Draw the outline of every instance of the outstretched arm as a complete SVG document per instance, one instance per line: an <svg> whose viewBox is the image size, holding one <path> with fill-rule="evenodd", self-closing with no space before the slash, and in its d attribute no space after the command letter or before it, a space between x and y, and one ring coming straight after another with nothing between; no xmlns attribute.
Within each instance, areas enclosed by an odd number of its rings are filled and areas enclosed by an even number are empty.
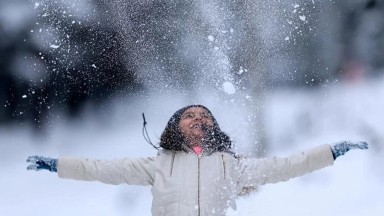
<svg viewBox="0 0 384 216"><path fill-rule="evenodd" d="M80 158L74 158L62 157L57 159L39 156L30 156L26 161L32 163L26 168L29 170L35 170L37 171L45 169L53 172L57 172L59 177L78 180L93 181L98 181L109 184L121 184L148 185L153 184L154 166L154 158L142 158L132 159L128 158L113 160L95 160Z"/></svg>
<svg viewBox="0 0 384 216"><path fill-rule="evenodd" d="M366 142L351 142L343 141L332 145L322 145L304 152L289 157L279 158L278 157L259 159L245 159L240 163L242 172L240 176L239 183L240 186L253 186L261 184L272 183L282 181L286 181L291 178L297 177L333 164L334 160L341 155L343 155L351 149L368 149L368 146Z"/></svg>
<svg viewBox="0 0 384 216"><path fill-rule="evenodd" d="M334 160L332 154L331 149L329 145L322 145L312 149L287 157L281 157L263 158L259 159L253 158L244 159L241 164L242 175L238 184L247 186L251 185L255 186L270 183L274 183L282 181L286 181L290 179L325 167L333 164Z"/></svg>

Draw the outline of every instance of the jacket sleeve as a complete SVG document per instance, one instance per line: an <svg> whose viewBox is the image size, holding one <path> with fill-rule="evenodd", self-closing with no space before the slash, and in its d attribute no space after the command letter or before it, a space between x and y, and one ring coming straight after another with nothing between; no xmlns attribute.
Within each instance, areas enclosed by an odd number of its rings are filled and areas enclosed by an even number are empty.
<svg viewBox="0 0 384 216"><path fill-rule="evenodd" d="M66 178L78 180L93 181L98 181L109 184L118 184L147 185L153 185L154 167L154 158L147 158L129 159L129 158L113 160L96 160L76 158L63 157L58 159L57 170L58 176L61 178Z"/></svg>
<svg viewBox="0 0 384 216"><path fill-rule="evenodd" d="M285 158L276 158L278 157L259 159L252 158L244 159L240 159L239 166L239 174L238 185L240 192L245 187L256 187L254 186L270 183L274 183L282 181L286 181L290 179L325 167L333 164L334 159L329 145L322 145L308 151Z"/></svg>

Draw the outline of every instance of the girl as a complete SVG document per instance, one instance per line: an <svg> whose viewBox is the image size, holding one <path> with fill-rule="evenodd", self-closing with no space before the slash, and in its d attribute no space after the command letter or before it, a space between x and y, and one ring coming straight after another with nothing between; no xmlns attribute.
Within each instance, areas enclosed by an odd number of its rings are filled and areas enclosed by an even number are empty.
<svg viewBox="0 0 384 216"><path fill-rule="evenodd" d="M79 180L98 181L109 184L122 184L151 185L153 198L152 207L152 215L157 216L191 216L224 215L229 207L236 210L236 198L255 189L257 185L280 182L332 165L336 158L351 149L368 149L367 142L340 142L334 145L322 145L296 155L284 158L262 158L264 159L238 157L231 149L231 141L228 135L221 131L216 120L208 109L201 105L191 105L178 110L169 120L160 140L160 148L157 156L137 159L127 158L115 160L94 160L78 158L62 157L56 159L37 156L31 156L26 160L31 163L26 169L33 170L47 169L52 172L57 172L59 177Z"/></svg>

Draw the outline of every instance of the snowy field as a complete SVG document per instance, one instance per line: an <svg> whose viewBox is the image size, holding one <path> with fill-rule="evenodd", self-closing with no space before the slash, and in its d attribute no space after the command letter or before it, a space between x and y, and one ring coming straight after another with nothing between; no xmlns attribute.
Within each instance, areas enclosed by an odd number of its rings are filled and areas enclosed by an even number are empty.
<svg viewBox="0 0 384 216"><path fill-rule="evenodd" d="M272 92L266 96L266 114L267 138L272 144L267 156L286 156L322 144L346 139L351 140L367 140L371 148L367 151L352 151L336 160L334 166L282 183L266 185L259 188L259 192L238 200L238 211L230 211L227 215L290 216L384 216L384 169L382 165L384 161L384 124L384 79L380 79L349 84L340 83L317 89L280 89ZM62 155L107 159L123 157L139 157L156 155L156 151L145 142L141 134L142 119L140 113L145 112L149 123L148 128L153 141L159 136L169 118L175 110L187 104L186 99L174 97L171 106L164 97L137 99L133 105L122 100L111 101L110 105L113 115L85 110L81 119L62 121L62 116L52 120L41 134L25 125L8 126L0 128L0 156L1 160L0 197L0 215L35 215L44 216L91 215L95 216L116 215L150 215L151 196L149 187L120 185L114 186L93 182L84 182L60 179L53 173L27 171L25 159L30 155L42 155L55 157ZM227 115L234 104L228 105L209 102L209 95L205 95L203 100L195 102L206 104L217 118L223 129L233 136L237 147L243 151L247 149L238 141L241 134L241 123L235 115Z"/></svg>

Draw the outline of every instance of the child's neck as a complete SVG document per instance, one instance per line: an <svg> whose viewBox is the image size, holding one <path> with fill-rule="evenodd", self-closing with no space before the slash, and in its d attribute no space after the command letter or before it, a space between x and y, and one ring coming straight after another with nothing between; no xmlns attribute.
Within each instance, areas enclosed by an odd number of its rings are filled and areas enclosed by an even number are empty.
<svg viewBox="0 0 384 216"><path fill-rule="evenodd" d="M196 145L192 147L193 152L197 155L200 155L201 154L203 149L202 150L202 146L198 145Z"/></svg>

